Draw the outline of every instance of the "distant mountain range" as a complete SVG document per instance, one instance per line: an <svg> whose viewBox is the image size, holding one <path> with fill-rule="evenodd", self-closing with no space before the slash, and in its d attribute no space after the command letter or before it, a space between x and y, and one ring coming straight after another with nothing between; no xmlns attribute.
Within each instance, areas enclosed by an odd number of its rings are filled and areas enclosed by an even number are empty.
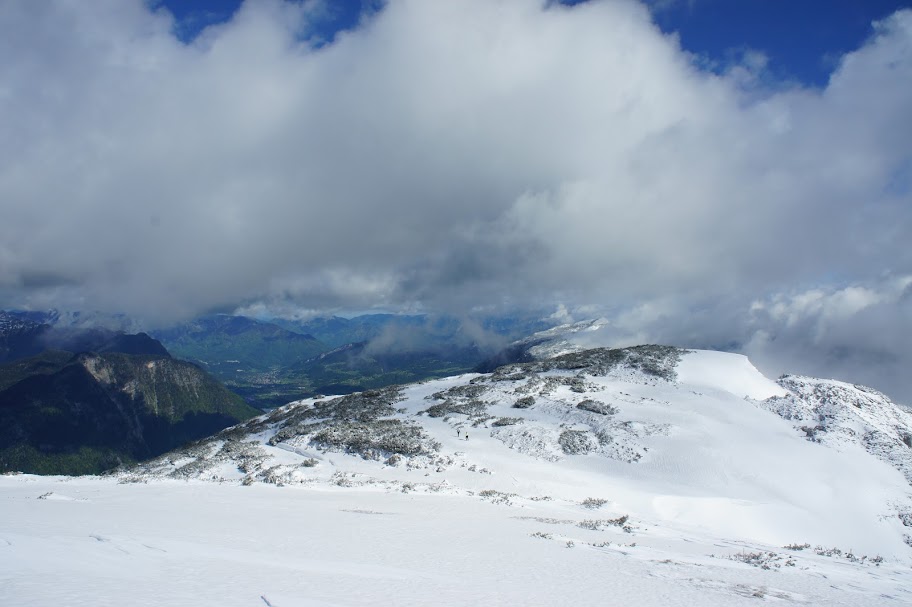
<svg viewBox="0 0 912 607"><path fill-rule="evenodd" d="M208 316L152 333L175 356L198 363L253 405L263 408L279 406L296 399L319 394L338 394L431 378L443 377L471 370L511 340L549 326L540 320L516 319L498 319L472 325L454 318L411 315L372 314L353 318L331 317L297 321L278 319L267 321L229 315Z"/></svg>
<svg viewBox="0 0 912 607"><path fill-rule="evenodd" d="M72 352L117 352L131 354L147 354L166 357L170 354L163 345L145 333L131 334L100 327L82 328L71 326L56 326L39 320L46 321L52 319L48 314L24 312L20 313L0 311L0 363L36 355L48 350L60 350Z"/></svg>
<svg viewBox="0 0 912 607"><path fill-rule="evenodd" d="M458 374L471 370L510 340L546 325L540 321L505 319L476 324L449 318L379 314L350 318L319 318L303 322L279 321L282 325L240 316L212 315L153 333L129 333L92 324L100 321L110 327L135 327L129 319L120 316L48 312L0 311L0 469L48 473L96 473L121 463L140 461L258 414L258 408L272 408L303 397L321 394L343 394Z"/></svg>
<svg viewBox="0 0 912 607"><path fill-rule="evenodd" d="M176 357L201 362L213 373L227 379L233 379L236 373L261 373L307 360L330 348L310 335L293 332L275 325L240 316L216 315L194 320L166 330L160 330L153 333Z"/></svg>

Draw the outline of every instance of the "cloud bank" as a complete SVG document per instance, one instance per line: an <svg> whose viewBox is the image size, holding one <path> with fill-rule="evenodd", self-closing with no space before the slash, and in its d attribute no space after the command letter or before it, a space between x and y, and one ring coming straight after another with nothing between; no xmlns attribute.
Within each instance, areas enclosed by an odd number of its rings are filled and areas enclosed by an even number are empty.
<svg viewBox="0 0 912 607"><path fill-rule="evenodd" d="M326 46L311 41L322 5L248 0L230 22L208 28L190 45L176 39L172 16L138 1L100 0L93 2L7 2L0 6L0 295L4 307L62 307L126 312L158 323L243 304L310 309L383 307L451 311L556 306L613 315L628 337L678 337L686 345L712 342L796 360L856 338L897 360L912 361L912 349L892 337L911 328L907 296L864 299L912 276L912 247L907 246L912 207L912 11L901 11L873 26L869 41L842 59L823 90L773 81L753 54L721 74L709 72L652 23L648 8L634 1L588 2L571 8L538 0L439 2L393 0Z"/></svg>

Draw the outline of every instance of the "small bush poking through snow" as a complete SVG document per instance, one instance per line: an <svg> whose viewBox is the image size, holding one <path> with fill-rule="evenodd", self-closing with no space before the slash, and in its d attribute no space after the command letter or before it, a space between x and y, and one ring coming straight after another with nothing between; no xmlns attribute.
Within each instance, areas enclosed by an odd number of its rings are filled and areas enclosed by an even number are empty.
<svg viewBox="0 0 912 607"><path fill-rule="evenodd" d="M602 415L613 415L617 413L618 409L605 403L589 399L586 399L577 404L575 408L582 410Z"/></svg>
<svg viewBox="0 0 912 607"><path fill-rule="evenodd" d="M512 426L513 425L522 424L524 420L522 418L514 417L503 417L498 419L491 424L494 427Z"/></svg>
<svg viewBox="0 0 912 607"><path fill-rule="evenodd" d="M569 430L564 430L558 438L558 442L564 452L570 455L577 454L584 455L589 453L598 448L598 442L587 431Z"/></svg>
<svg viewBox="0 0 912 607"><path fill-rule="evenodd" d="M487 412L487 407L483 402L475 400L463 403L458 403L448 400L443 403L434 405L428 408L425 412L429 417L436 418L444 417L449 414L460 414L472 417L477 417L482 416Z"/></svg>
<svg viewBox="0 0 912 607"><path fill-rule="evenodd" d="M629 518L626 514L616 519L588 520L584 520L577 523L578 527L595 531L600 531L607 527L615 526L620 528L627 533L631 533L633 529L628 523Z"/></svg>
<svg viewBox="0 0 912 607"><path fill-rule="evenodd" d="M581 502L581 506L588 509L597 509L607 504L609 500L600 498L595 498L589 497Z"/></svg>
<svg viewBox="0 0 912 607"><path fill-rule="evenodd" d="M523 409L532 407L535 403L535 398L532 396L527 396L517 400L514 404L513 408Z"/></svg>
<svg viewBox="0 0 912 607"><path fill-rule="evenodd" d="M569 386L571 391L578 393L586 393L586 384L583 379L578 377L574 377L569 380Z"/></svg>
<svg viewBox="0 0 912 607"><path fill-rule="evenodd" d="M815 554L831 558L843 558L851 562L863 564L872 562L875 566L879 566L884 561L883 557L879 556L872 557L855 555L852 551L844 552L837 548L826 548L818 545L813 549Z"/></svg>
<svg viewBox="0 0 912 607"><path fill-rule="evenodd" d="M483 498L491 501L491 503L505 505L510 505L513 503L511 499L518 496L515 494L510 494L490 489L481 491L477 494Z"/></svg>
<svg viewBox="0 0 912 607"><path fill-rule="evenodd" d="M730 560L741 562L748 565L766 570L779 569L782 565L794 567L796 562L790 558L786 559L782 564L783 557L773 552L743 552L731 556Z"/></svg>
<svg viewBox="0 0 912 607"><path fill-rule="evenodd" d="M399 420L379 420L367 423L353 422L338 422L314 434L311 442L322 449L339 450L360 455L366 459L380 459L383 455L398 454L407 456L428 455L438 451L441 445L429 438L420 426L404 423Z"/></svg>

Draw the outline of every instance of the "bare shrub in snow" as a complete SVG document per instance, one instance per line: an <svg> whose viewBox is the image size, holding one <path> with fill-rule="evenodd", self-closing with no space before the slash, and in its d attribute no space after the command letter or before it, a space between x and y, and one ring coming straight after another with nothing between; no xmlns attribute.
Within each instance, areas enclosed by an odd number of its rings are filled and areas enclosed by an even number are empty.
<svg viewBox="0 0 912 607"><path fill-rule="evenodd" d="M602 415L615 415L619 410L608 404L590 399L586 399L577 404L575 408L582 410Z"/></svg>
<svg viewBox="0 0 912 607"><path fill-rule="evenodd" d="M515 425L523 423L523 419L516 417L503 417L494 421L491 425L495 427L499 427Z"/></svg>
<svg viewBox="0 0 912 607"><path fill-rule="evenodd" d="M513 405L513 408L523 409L532 407L535 403L535 398L532 396L527 396L517 400Z"/></svg>
<svg viewBox="0 0 912 607"><path fill-rule="evenodd" d="M779 553L771 552L743 552L730 556L730 560L741 562L745 564L765 570L780 569L782 565L795 567L795 561L790 558L784 559Z"/></svg>
<svg viewBox="0 0 912 607"><path fill-rule="evenodd" d="M578 454L583 455L591 452L598 448L598 441L586 431L570 430L564 430L559 437L558 442L565 454Z"/></svg>
<svg viewBox="0 0 912 607"><path fill-rule="evenodd" d="M570 379L569 386L571 391L579 393L586 393L586 385L585 381L581 378L576 377Z"/></svg>
<svg viewBox="0 0 912 607"><path fill-rule="evenodd" d="M600 531L607 527L618 527L627 533L631 533L633 531L633 527L629 523L629 517L625 515L615 519L592 519L580 521L577 525L578 527L595 531Z"/></svg>
<svg viewBox="0 0 912 607"><path fill-rule="evenodd" d="M488 490L483 490L478 493L479 496L490 501L495 504L506 505L511 505L512 503L511 498L519 497L515 494L510 494L490 489Z"/></svg>
<svg viewBox="0 0 912 607"><path fill-rule="evenodd" d="M878 567L884 560L882 556L869 557L865 555L861 556L855 555L851 550L845 552L836 547L832 548L825 548L819 545L814 548L815 555L833 558L842 558L854 563L872 563ZM912 542L907 541L906 543L912 546ZM903 537L908 539L908 536Z"/></svg>
<svg viewBox="0 0 912 607"><path fill-rule="evenodd" d="M320 448L331 450L339 450L360 455L366 459L376 459L393 454L398 454L407 456L430 455L440 450L440 444L429 437L420 426L393 419L368 422L338 422L321 430L313 435L311 443Z"/></svg>
<svg viewBox="0 0 912 607"><path fill-rule="evenodd" d="M484 415L487 410L487 406L483 402L475 400L461 403L449 400L440 404L434 405L424 411L429 417L436 418L444 417L449 414L460 414L472 417L476 417Z"/></svg>
<svg viewBox="0 0 912 607"><path fill-rule="evenodd" d="M609 500L600 498L596 498L588 497L581 502L581 506L585 508L592 509L597 509L607 504Z"/></svg>
<svg viewBox="0 0 912 607"><path fill-rule="evenodd" d="M471 399L476 399L488 390L486 386L470 383L468 384L455 386L446 390L432 394L432 399L445 401L448 400Z"/></svg>

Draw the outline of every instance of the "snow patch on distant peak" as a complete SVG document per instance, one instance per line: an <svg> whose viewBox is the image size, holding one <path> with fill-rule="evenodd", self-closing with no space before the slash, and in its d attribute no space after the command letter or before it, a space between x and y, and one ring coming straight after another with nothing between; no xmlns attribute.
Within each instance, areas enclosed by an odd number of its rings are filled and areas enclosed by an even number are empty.
<svg viewBox="0 0 912 607"><path fill-rule="evenodd" d="M534 341L551 338L566 338L571 335L586 331L597 331L611 322L604 318L598 318L579 322L561 325L535 333L531 336L522 341Z"/></svg>
<svg viewBox="0 0 912 607"><path fill-rule="evenodd" d="M611 323L605 318L598 318L569 324L561 325L536 333L529 337L519 341L518 344L532 344L528 351L529 355L538 360L542 360L597 347L612 347L610 341L602 330Z"/></svg>
<svg viewBox="0 0 912 607"><path fill-rule="evenodd" d="M737 396L758 400L763 400L771 397L788 395L788 391L759 372L744 355L714 351L700 350L688 350L678 363L676 369L678 382L728 392Z"/></svg>

